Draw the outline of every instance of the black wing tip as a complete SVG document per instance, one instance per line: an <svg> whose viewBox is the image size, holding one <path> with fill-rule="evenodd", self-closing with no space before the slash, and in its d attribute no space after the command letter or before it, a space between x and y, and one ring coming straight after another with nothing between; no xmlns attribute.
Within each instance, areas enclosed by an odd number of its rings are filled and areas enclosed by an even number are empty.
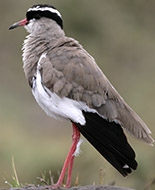
<svg viewBox="0 0 155 190"><path fill-rule="evenodd" d="M129 144L121 126L117 123L113 122L110 122L105 119L101 117L96 113L88 112L83 111L83 114L86 120L86 124L83 126L79 125L81 124L76 124L80 131L86 138L98 151L106 160L110 163L125 177L133 171L131 170L136 170L138 164L137 163L135 159L135 153L131 146Z"/></svg>
<svg viewBox="0 0 155 190"><path fill-rule="evenodd" d="M136 170L138 165L136 161L134 160L135 163L134 164L132 167L132 168L125 164L122 168L122 173L120 172L124 177L128 176L128 174L131 174L133 170ZM133 166L134 166L134 167L133 168Z"/></svg>

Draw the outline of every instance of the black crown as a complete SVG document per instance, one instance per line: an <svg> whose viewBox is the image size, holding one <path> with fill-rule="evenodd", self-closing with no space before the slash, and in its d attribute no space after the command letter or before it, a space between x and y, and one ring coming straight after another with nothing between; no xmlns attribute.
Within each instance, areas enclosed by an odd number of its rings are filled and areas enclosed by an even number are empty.
<svg viewBox="0 0 155 190"><path fill-rule="evenodd" d="M34 5L29 9L28 10L26 14L27 19L28 21L32 19L39 19L43 17L49 18L55 21L56 21L56 22L63 30L63 22L60 14L55 7L51 6L52 5L42 4L37 4L39 5Z"/></svg>

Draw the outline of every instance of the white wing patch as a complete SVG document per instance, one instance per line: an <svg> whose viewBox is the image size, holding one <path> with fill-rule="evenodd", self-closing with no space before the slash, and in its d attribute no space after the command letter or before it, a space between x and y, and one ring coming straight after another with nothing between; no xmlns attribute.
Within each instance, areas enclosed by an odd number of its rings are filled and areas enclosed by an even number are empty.
<svg viewBox="0 0 155 190"><path fill-rule="evenodd" d="M40 70L40 63L43 58L46 58L46 53L43 53L40 58L38 62L37 70L36 74L33 79L33 83L32 92L37 102L46 113L51 117L53 117L57 119L68 119L76 123L78 123L82 125L85 125L86 121L82 113L82 110L92 112L96 112L96 110L92 109L89 108L84 102L80 102L70 99L66 97L60 98L56 93L52 93L47 87L42 84L42 82Z"/></svg>

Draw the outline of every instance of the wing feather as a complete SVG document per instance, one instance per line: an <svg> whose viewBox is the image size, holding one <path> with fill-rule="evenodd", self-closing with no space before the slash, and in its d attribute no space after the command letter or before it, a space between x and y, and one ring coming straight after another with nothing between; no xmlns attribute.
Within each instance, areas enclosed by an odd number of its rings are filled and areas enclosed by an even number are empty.
<svg viewBox="0 0 155 190"><path fill-rule="evenodd" d="M120 124L131 134L135 137L144 141L150 144L154 142L153 138L150 136L151 132L147 126L137 114L127 105L123 99L109 81L97 65L95 61L82 47L78 42L70 38L66 38L60 41L47 53L46 58L46 62L44 59L41 66L42 68L42 76L44 85L53 92L57 93L61 97L65 96L72 99L85 102L89 107L95 109L102 116L106 119L110 121L114 121Z"/></svg>

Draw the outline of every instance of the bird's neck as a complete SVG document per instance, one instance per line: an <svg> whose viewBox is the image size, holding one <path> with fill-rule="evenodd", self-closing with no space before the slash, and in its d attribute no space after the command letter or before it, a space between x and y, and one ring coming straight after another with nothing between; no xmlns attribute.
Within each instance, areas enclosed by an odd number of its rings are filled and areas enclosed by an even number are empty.
<svg viewBox="0 0 155 190"><path fill-rule="evenodd" d="M37 64L41 55L46 52L54 46L60 38L62 38L65 36L63 30L61 31L63 32L55 33L51 33L51 31L47 31L46 34L44 33L36 35L33 34L33 33L27 36L24 42L22 50L23 50L23 66L26 77L29 82L30 86L33 77L36 71Z"/></svg>

